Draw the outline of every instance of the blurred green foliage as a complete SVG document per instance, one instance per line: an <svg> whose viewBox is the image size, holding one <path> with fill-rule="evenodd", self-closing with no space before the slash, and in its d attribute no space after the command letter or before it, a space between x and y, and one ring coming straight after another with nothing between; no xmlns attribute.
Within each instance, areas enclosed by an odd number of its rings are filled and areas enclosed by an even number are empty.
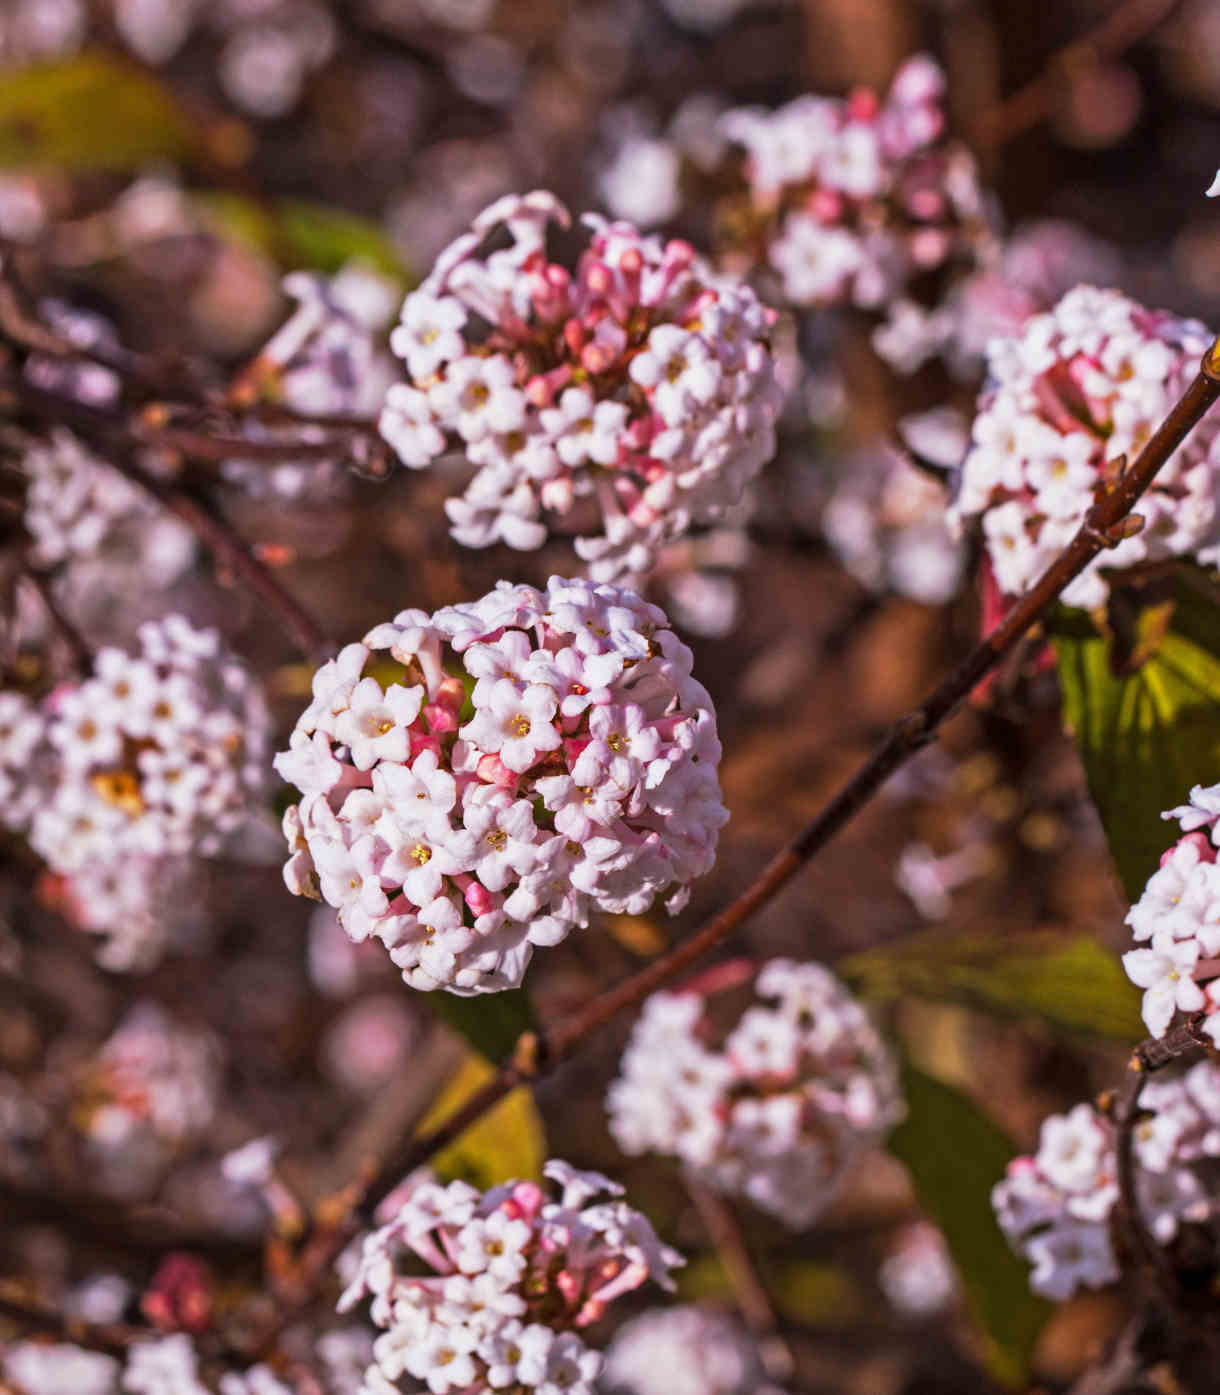
<svg viewBox="0 0 1220 1395"><path fill-rule="evenodd" d="M1126 977L1116 957L1089 936L1064 937L1047 931L1005 938L931 929L889 945L855 954L836 964L836 971L858 994L874 1001L888 1001L907 994L935 1001L956 1001L981 1010L1022 1018L1038 1018L1058 1028L1132 1041L1143 1034L1139 1009L1140 995Z"/></svg>
<svg viewBox="0 0 1220 1395"><path fill-rule="evenodd" d="M902 1081L908 1116L890 1136L889 1151L907 1167L921 1208L942 1231L957 1270L967 1307L983 1334L985 1363L998 1381L1015 1389L1026 1384L1033 1348L1052 1306L1029 1291L1027 1265L1013 1253L998 1227L990 1201L991 1191L1016 1151L1008 1137L963 1093L905 1062Z"/></svg>

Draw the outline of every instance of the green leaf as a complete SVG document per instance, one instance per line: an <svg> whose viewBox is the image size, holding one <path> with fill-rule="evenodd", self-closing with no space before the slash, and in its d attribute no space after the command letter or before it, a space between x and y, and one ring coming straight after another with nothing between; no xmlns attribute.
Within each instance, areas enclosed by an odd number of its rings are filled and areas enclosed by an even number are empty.
<svg viewBox="0 0 1220 1395"><path fill-rule="evenodd" d="M870 1301L850 1274L837 1266L806 1260L792 1260L783 1263L767 1276L767 1288L777 1310L787 1319L802 1325L843 1325L866 1317Z"/></svg>
<svg viewBox="0 0 1220 1395"><path fill-rule="evenodd" d="M429 995L428 1007L485 1057L499 1064L509 1057L518 1038L524 1032L537 1030L529 996L523 988L464 997L438 990Z"/></svg>
<svg viewBox="0 0 1220 1395"><path fill-rule="evenodd" d="M219 232L269 257L285 269L307 269L333 273L349 262L358 262L402 284L404 290L411 282L409 271L393 243L377 222L329 205L293 199L270 199L262 201L225 191L211 191L195 195L195 204Z"/></svg>
<svg viewBox="0 0 1220 1395"><path fill-rule="evenodd" d="M328 205L306 201L286 199L277 201L273 206L281 249L280 260L291 266L303 266L334 273L349 261L362 261L374 270L403 281L409 280L408 270L396 247L376 222Z"/></svg>
<svg viewBox="0 0 1220 1395"><path fill-rule="evenodd" d="M836 972L860 995L881 1002L908 994L936 1001L955 1001L983 1010L1018 1017L1035 1017L1061 1028L1131 1041L1142 1035L1138 992L1122 972L1118 958L1088 936L1067 937L1041 932L1012 937L991 937L932 929L903 939L899 943L855 954L836 964Z"/></svg>
<svg viewBox="0 0 1220 1395"><path fill-rule="evenodd" d="M156 159L181 160L199 149L199 133L158 79L133 64L99 52L87 52L68 60L34 66L6 74L0 86L0 168L53 168L74 171L100 169L129 170Z"/></svg>
<svg viewBox="0 0 1220 1395"><path fill-rule="evenodd" d="M462 1179L481 1189L516 1179L540 1179L547 1151L544 1128L530 1089L520 1086L434 1157L430 1166L445 1180ZM419 1125L422 1134L438 1127L496 1073L487 1059L472 1053L466 1058Z"/></svg>
<svg viewBox="0 0 1220 1395"><path fill-rule="evenodd" d="M906 1166L922 1209L942 1230L959 1276L967 1306L984 1335L988 1368L1001 1383L1015 1387L1025 1384L1035 1343L1051 1306L1030 1292L1027 1266L1012 1252L999 1229L989 1200L992 1189L1016 1151L1004 1133L963 1094L904 1062L903 1087L908 1112L905 1121L891 1134L888 1150Z"/></svg>
<svg viewBox="0 0 1220 1395"><path fill-rule="evenodd" d="M1220 608L1185 592L1177 597L1164 634L1157 635L1150 654L1135 671L1123 671L1110 639L1098 633L1083 616L1073 615L1060 622L1053 638L1063 694L1064 718L1074 736L1122 884L1130 900L1137 900L1165 849L1177 838L1176 826L1162 821L1160 812L1185 802L1192 785L1220 780Z"/></svg>

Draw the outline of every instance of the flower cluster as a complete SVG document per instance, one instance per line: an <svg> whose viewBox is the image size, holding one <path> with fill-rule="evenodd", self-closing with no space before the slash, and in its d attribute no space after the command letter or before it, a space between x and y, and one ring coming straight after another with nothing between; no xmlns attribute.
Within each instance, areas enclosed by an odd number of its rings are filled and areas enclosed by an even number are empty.
<svg viewBox="0 0 1220 1395"><path fill-rule="evenodd" d="M1156 1037L1164 1036L1177 1010L1194 1012L1205 1009L1208 1015L1204 1028L1220 1045L1220 994L1215 980L1220 974L1220 867L1216 863L1220 832L1220 784L1207 788L1198 785L1191 790L1189 803L1166 812L1163 817L1177 819L1185 835L1162 856L1161 863L1126 918L1136 940L1149 943L1122 956L1130 980L1144 990L1142 1014L1149 1031Z"/></svg>
<svg viewBox="0 0 1220 1395"><path fill-rule="evenodd" d="M356 1272L339 1303L342 1311L371 1295L371 1318L384 1331L373 1346L375 1363L365 1380L370 1391L391 1393L405 1374L425 1383L432 1395L455 1391L468 1395L509 1387L552 1395L592 1395L602 1360L574 1331L597 1320L613 1299L652 1279L672 1290L671 1269L683 1259L659 1241L646 1217L618 1199L623 1189L599 1174L575 1170L563 1161L551 1160L543 1171L561 1190L557 1201L535 1182L514 1181L480 1193L463 1182L413 1184L394 1219L364 1240ZM402 1268L404 1250L424 1261L433 1272L424 1276Z"/></svg>
<svg viewBox="0 0 1220 1395"><path fill-rule="evenodd" d="M1052 1115L1043 1122L1037 1154L1015 1159L991 1195L998 1221L1010 1243L1032 1263L1031 1288L1047 1297L1062 1301L1080 1287L1098 1288L1118 1279L1120 1272L1110 1233L1110 1215L1118 1199L1115 1129L1108 1119L1089 1104L1078 1104L1067 1115ZM1206 1060L1173 1079L1150 1081L1143 1089L1140 1108L1149 1114L1135 1127L1136 1193L1147 1226L1162 1245L1173 1241L1182 1223L1207 1219L1209 1188L1198 1176L1199 1164L1220 1156L1220 1068Z"/></svg>
<svg viewBox="0 0 1220 1395"><path fill-rule="evenodd" d="M159 961L178 928L189 926L195 929L205 918L199 911L205 891L200 883L199 864L190 858L131 856L120 861L92 862L70 874L46 874L38 885L43 900L62 914L76 929L102 937L96 961L111 972L146 971Z"/></svg>
<svg viewBox="0 0 1220 1395"><path fill-rule="evenodd" d="M75 688L60 687L44 702L36 751L28 715L8 728L7 746L15 741L31 762L24 775L38 787L37 799L21 798L4 812L7 821L21 827L27 817L29 842L54 870L68 872L136 857L159 857L195 851L208 856L249 820L264 784L269 725L261 694L246 669L222 649L216 631L194 629L183 617L174 615L140 626L138 655L108 648L97 653L94 675ZM0 759L0 769L13 769L8 750Z"/></svg>
<svg viewBox="0 0 1220 1395"><path fill-rule="evenodd" d="M1118 292L1080 286L1066 294L1053 311L1030 319L1019 338L993 341L987 348L991 385L984 391L951 517L958 522L980 514L987 553L1000 592L1014 597L1031 585L1076 532L1093 501L1096 488L1120 468L1120 456L1132 462L1193 377L1211 338L1202 325L1141 307ZM1220 483L1220 421L1205 418L1160 472L1138 505L1144 527L1090 564L1062 593L1067 604L1088 608L1103 604L1108 593L1105 572L1176 556L1194 556L1204 563L1220 559L1220 521L1216 506Z"/></svg>
<svg viewBox="0 0 1220 1395"><path fill-rule="evenodd" d="M730 111L721 118L722 133L747 152L743 171L748 193L721 208L720 219L732 244L763 262L780 278L784 298L793 306L808 307L847 303L874 309L893 299L914 276L941 268L972 250L986 230L984 200L972 159L965 149L944 139L944 76L933 60L921 54L908 60L899 70L884 101L873 91L859 89L842 100L806 95L774 111L751 107Z"/></svg>
<svg viewBox="0 0 1220 1395"><path fill-rule="evenodd" d="M1072 287L1082 284L1115 284L1121 272L1121 262L1113 247L1066 221L1045 218L1018 229L1010 238L979 248L978 266L951 285L942 302L929 309L904 296L887 306L886 321L873 332L873 346L898 372L914 372L932 357L942 356L958 378L975 379L985 361L987 345L992 338L1018 336L1031 316L1050 310Z"/></svg>
<svg viewBox="0 0 1220 1395"><path fill-rule="evenodd" d="M602 1385L615 1395L783 1395L767 1380L756 1342L738 1324L725 1315L691 1306L651 1309L621 1326L607 1350Z"/></svg>
<svg viewBox="0 0 1220 1395"><path fill-rule="evenodd" d="M67 1343L49 1345L32 1341L15 1343L3 1353L3 1372L26 1395L115 1395L198 1395L212 1395L212 1388L200 1380L197 1354L189 1335L179 1333L132 1344L123 1364L115 1358ZM229 1372L220 1376L219 1395L294 1395L293 1388L279 1381L267 1366L257 1365L243 1373Z"/></svg>
<svg viewBox="0 0 1220 1395"><path fill-rule="evenodd" d="M675 1154L691 1172L719 1190L743 1195L797 1230L808 1226L833 1198L850 1169L868 1147L880 1141L902 1113L894 1061L863 1009L825 968L777 958L762 966L754 983L757 997L775 1001L750 1005L719 1045L713 1043L708 997L696 988L655 994L646 1003L607 1098L611 1130L620 1147L630 1155L654 1151ZM723 986L713 970L708 978Z"/></svg>
<svg viewBox="0 0 1220 1395"><path fill-rule="evenodd" d="M283 824L292 852L284 876L291 891L318 896L334 906L352 939L381 938L412 987L475 993L518 985L535 945L553 945L587 921L591 909L639 914L663 891L673 911L686 901L689 882L712 866L717 829L725 820L716 773L720 750L709 696L691 676L691 653L666 627L662 611L617 588L552 577L545 591L504 583L477 601L434 613L406 610L322 667L314 677L313 698L274 767L305 796L287 811Z"/></svg>
<svg viewBox="0 0 1220 1395"><path fill-rule="evenodd" d="M870 589L879 592L892 591L930 605L944 604L956 593L964 568L964 549L945 524L947 497L944 485L888 446L847 457L822 516L823 532L849 572Z"/></svg>
<svg viewBox="0 0 1220 1395"><path fill-rule="evenodd" d="M928 1221L916 1221L899 1232L879 1269L878 1282L889 1303L901 1316L917 1320L929 1318L944 1311L958 1295L958 1280L943 1234Z"/></svg>
<svg viewBox="0 0 1220 1395"><path fill-rule="evenodd" d="M502 541L519 550L539 547L548 533L544 516L579 534L575 547L597 581L646 570L658 544L724 512L772 454L780 394L767 336L773 316L747 287L713 274L686 243L642 236L632 225L585 214L588 241L573 270L547 258L546 236L549 223L569 224L568 212L550 193L538 192L493 203L440 257L426 281L406 299L391 345L407 364L409 381L391 387L381 419L382 433L408 467L424 467L456 441L479 470L464 495L445 504L455 539L471 547ZM486 252L487 244L507 232L509 247Z"/></svg>
<svg viewBox="0 0 1220 1395"><path fill-rule="evenodd" d="M146 583L164 584L176 578L194 555L193 539L184 525L167 515L143 492L90 452L77 437L65 429L55 427L45 439L32 441L20 461L27 480L23 524L33 540L30 558L39 567L50 567L103 553L138 564Z"/></svg>
<svg viewBox="0 0 1220 1395"><path fill-rule="evenodd" d="M169 1157L204 1133L215 1118L221 1080L220 1054L216 1041L207 1033L176 1023L152 1002L137 1002L75 1080L72 1119L87 1141L97 1184L105 1191L137 1194L150 1183Z"/></svg>

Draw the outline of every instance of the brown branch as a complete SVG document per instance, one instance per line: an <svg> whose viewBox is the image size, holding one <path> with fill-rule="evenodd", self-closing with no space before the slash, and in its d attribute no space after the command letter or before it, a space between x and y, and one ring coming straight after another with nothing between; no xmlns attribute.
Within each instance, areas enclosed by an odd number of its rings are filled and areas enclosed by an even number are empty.
<svg viewBox="0 0 1220 1395"><path fill-rule="evenodd" d="M1102 485L1077 534L1041 578L922 704L895 723L879 748L800 833L768 863L754 883L695 932L638 973L545 1031L540 1042L526 1033L512 1057L465 1108L440 1128L393 1151L368 1187L361 1211L366 1217L403 1176L426 1161L517 1086L553 1069L601 1026L673 980L719 944L782 889L878 792L891 775L928 743L974 689L1050 611L1067 585L1101 552L1119 541L1128 514L1162 467L1220 395L1220 339L1205 354L1200 371L1135 461L1111 485Z"/></svg>
<svg viewBox="0 0 1220 1395"><path fill-rule="evenodd" d="M1139 1100L1148 1076L1168 1066L1185 1054L1211 1045L1211 1039L1203 1030L1206 1014L1199 1011L1160 1038L1148 1038L1133 1050L1124 1082L1108 1103L1108 1111L1116 1129L1116 1158L1119 1195L1113 1223L1118 1236L1127 1238L1138 1261L1155 1273L1168 1292L1176 1291L1177 1283L1165 1251L1149 1230L1138 1195L1138 1164L1135 1155L1135 1129L1140 1117Z"/></svg>
<svg viewBox="0 0 1220 1395"><path fill-rule="evenodd" d="M1120 56L1151 32L1169 16L1180 0L1122 0L1091 30L1053 54L1036 77L1017 91L981 115L972 141L979 149L996 147L1029 130L1051 114L1064 94L1082 73L1093 71L1103 62Z"/></svg>
<svg viewBox="0 0 1220 1395"><path fill-rule="evenodd" d="M152 1335L149 1330L120 1323L93 1323L68 1316L57 1309L25 1294L13 1283L1 1283L0 1288L0 1316L18 1323L26 1333L33 1335L50 1335L79 1346L121 1357L131 1345Z"/></svg>
<svg viewBox="0 0 1220 1395"><path fill-rule="evenodd" d="M89 675L93 667L93 652L84 638L59 605L52 590L49 577L43 572L28 563L22 563L21 574L35 589L53 627L62 637L71 653L75 667L82 677Z"/></svg>
<svg viewBox="0 0 1220 1395"><path fill-rule="evenodd" d="M684 1184L727 1276L743 1319L757 1341L760 1357L768 1376L775 1381L789 1381L793 1375L795 1363L791 1350L778 1332L779 1324L773 1305L755 1269L733 1208L725 1198L689 1174L684 1174Z"/></svg>
<svg viewBox="0 0 1220 1395"><path fill-rule="evenodd" d="M236 576L278 616L296 646L314 663L321 663L333 653L335 647L318 622L252 553L246 543L221 516L178 486L153 474L138 461L138 452L151 444L147 436L131 429L122 419L34 386L20 376L10 376L4 384L24 410L48 423L68 425L96 446L107 464L142 488L191 529L216 559Z"/></svg>

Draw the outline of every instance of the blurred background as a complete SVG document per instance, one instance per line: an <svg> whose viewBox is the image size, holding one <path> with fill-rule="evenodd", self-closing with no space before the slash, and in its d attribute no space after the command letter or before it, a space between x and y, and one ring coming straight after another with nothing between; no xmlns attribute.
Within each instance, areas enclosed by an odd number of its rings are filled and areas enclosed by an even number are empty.
<svg viewBox="0 0 1220 1395"><path fill-rule="evenodd" d="M1205 322L1220 319L1220 208L1201 197L1220 161L1220 7L1211 1L673 0L210 0L0 0L0 239L31 294L142 354L202 356L230 374L258 352L291 311L280 277L361 267L383 298L382 325L443 247L500 194L548 187L573 208L607 210L714 247L718 115L729 108L886 85L905 57L928 51L946 70L950 132L974 153L998 247L979 295L1093 279ZM131 950L99 961L84 889L66 886L10 837L0 897L0 1272L83 1314L137 1315L167 1247L201 1256L215 1309L233 1316L258 1293L260 1204L222 1177L219 1158L252 1138L274 1135L290 1185L317 1199L435 1100L463 1051L378 949L351 945L328 911L284 892L277 848L169 869L150 903L121 911ZM941 486L894 485L900 421L917 456L960 459L961 419L923 413L969 409L983 377L980 356L893 366L874 350L875 316L829 307L782 321L790 391L777 455L736 517L670 550L648 588L689 644L718 711L728 823L717 863L678 917L619 918L535 957L528 979L538 1016L548 1022L660 952L731 898L970 644L981 622L973 556L944 532ZM819 959L863 993L916 1066L958 1090L1026 1152L1042 1118L1116 1081L1139 1028L1134 991L1119 978L1125 907L1061 712L1054 677L1031 651L1007 668L793 885L753 918L722 953ZM997 1388L1065 1390L1123 1320L1122 1293L1089 1294L1047 1314L1023 1309L997 1358L928 1231L901 1163L878 1152L814 1229L796 1236L753 1212L742 1219L806 1395L949 1395ZM577 566L562 539L534 553L463 550L447 536L443 505L462 462L423 472L229 462L201 482L282 581L345 643L408 605L428 609L483 593L501 576L534 583ZM267 610L184 540L143 523L104 554L59 568L55 595L93 645L130 642L140 622L171 609L218 629L264 681L282 741L307 698L310 675ZM675 1167L617 1153L601 1105L630 1023L614 1025L492 1130L449 1161L466 1174L547 1152L619 1177L665 1239L689 1254L683 1296L732 1309L733 1286ZM4 574L9 681L32 692L52 682L64 655L27 578ZM962 1193L976 1209L992 1180L963 1169Z"/></svg>

